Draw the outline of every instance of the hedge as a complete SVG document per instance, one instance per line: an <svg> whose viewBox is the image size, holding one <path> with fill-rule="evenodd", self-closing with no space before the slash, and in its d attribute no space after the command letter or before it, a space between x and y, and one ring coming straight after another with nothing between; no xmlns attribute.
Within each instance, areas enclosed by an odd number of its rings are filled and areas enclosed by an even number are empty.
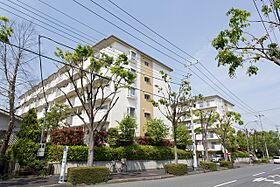
<svg viewBox="0 0 280 187"><path fill-rule="evenodd" d="M174 159L174 149L169 147L159 146L127 146L114 148L106 146L100 147L94 147L94 161L103 161L120 160L121 158L125 158L128 160L167 160ZM88 151L88 146L69 146L68 154L67 159L69 161L87 161ZM61 161L63 154L63 146L59 145L48 145L47 148L47 161ZM187 159L192 157L192 153L184 150L177 149L178 157L180 159Z"/></svg>
<svg viewBox="0 0 280 187"><path fill-rule="evenodd" d="M164 165L165 172L169 174L178 175L176 176L187 174L187 165L185 164L166 164L168 165Z"/></svg>
<svg viewBox="0 0 280 187"><path fill-rule="evenodd" d="M238 151L234 152L233 156L236 158L246 158L250 157L250 154L247 152Z"/></svg>
<svg viewBox="0 0 280 187"><path fill-rule="evenodd" d="M103 182L107 182L110 172L108 168L103 166L96 166L92 167L77 167L69 168L68 171L67 181L73 184L73 185L82 184L89 184L87 185L94 184Z"/></svg>
<svg viewBox="0 0 280 187"><path fill-rule="evenodd" d="M221 167L225 167L231 169L234 167L233 164L234 163L230 161L226 161L222 160L221 162L220 160L220 165Z"/></svg>
<svg viewBox="0 0 280 187"><path fill-rule="evenodd" d="M201 168L205 170L216 171L217 171L217 167L216 163L212 162L201 161L200 164Z"/></svg>

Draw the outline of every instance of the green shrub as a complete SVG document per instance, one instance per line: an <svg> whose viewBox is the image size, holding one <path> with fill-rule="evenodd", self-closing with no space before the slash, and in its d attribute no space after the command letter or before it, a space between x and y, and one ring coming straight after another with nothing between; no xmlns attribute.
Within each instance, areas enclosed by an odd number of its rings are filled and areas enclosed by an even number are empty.
<svg viewBox="0 0 280 187"><path fill-rule="evenodd" d="M216 163L212 162L201 161L200 164L201 168L205 170L216 171L217 171L217 167Z"/></svg>
<svg viewBox="0 0 280 187"><path fill-rule="evenodd" d="M261 160L253 160L253 163L256 164L260 164L261 162Z"/></svg>
<svg viewBox="0 0 280 187"><path fill-rule="evenodd" d="M127 146L114 148L110 147L102 146L104 147L94 147L94 161L109 161L117 159L125 158L128 160L167 160L174 159L174 149L169 147L159 146ZM68 161L87 161L88 150L88 146L69 146L68 157L67 155ZM47 159L50 161L61 161L63 154L63 146L55 145L48 145L47 148ZM183 150L177 149L178 159L184 159L191 158L193 153Z"/></svg>
<svg viewBox="0 0 280 187"><path fill-rule="evenodd" d="M94 184L103 182L107 182L108 181L108 177L110 173L109 169L107 167L101 166L96 166L92 167L77 167L69 168L68 170L68 174L67 181L73 184L73 185L82 184L89 184L87 185Z"/></svg>
<svg viewBox="0 0 280 187"><path fill-rule="evenodd" d="M230 161L226 161L222 160L221 162L220 160L220 165L221 167L225 167L231 169L233 168L233 162Z"/></svg>
<svg viewBox="0 0 280 187"><path fill-rule="evenodd" d="M116 128L110 128L108 131L108 143L110 146L111 147L117 147L119 143L118 140L119 142L119 138L118 129Z"/></svg>
<svg viewBox="0 0 280 187"><path fill-rule="evenodd" d="M269 159L267 158L261 158L260 161L260 163L269 163Z"/></svg>
<svg viewBox="0 0 280 187"><path fill-rule="evenodd" d="M182 175L187 174L187 165L185 164L168 164L164 166L165 172L169 174L176 175Z"/></svg>

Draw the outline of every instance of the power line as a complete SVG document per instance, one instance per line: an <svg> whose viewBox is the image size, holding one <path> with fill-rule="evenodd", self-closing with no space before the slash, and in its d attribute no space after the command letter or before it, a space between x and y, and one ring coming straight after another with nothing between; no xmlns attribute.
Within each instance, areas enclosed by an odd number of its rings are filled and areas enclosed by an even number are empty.
<svg viewBox="0 0 280 187"><path fill-rule="evenodd" d="M41 0L38 0L38 1L52 9L58 12L71 19L72 20L73 20L78 23L97 33L103 36L104 37L108 36L107 35L103 33L88 25L82 22L68 14L67 14L60 10Z"/></svg>
<svg viewBox="0 0 280 187"><path fill-rule="evenodd" d="M110 0L108 0L110 3L125 13L137 22L156 35L168 43L172 46L174 47L188 56L199 63L203 68L204 69L217 81L231 94L241 102L243 106L244 105L248 107L246 108L250 108L251 111L253 109L249 106L237 96L222 83L219 79L214 76L212 72L207 69L199 60L188 53L184 50L179 47L172 42L167 39L163 36L158 33L142 22L134 16L122 8L112 1ZM209 77L203 73L200 69L197 68L197 70L209 79ZM213 84L217 86L213 81L211 81ZM221 89L220 86L219 88ZM227 93L226 95L228 95Z"/></svg>

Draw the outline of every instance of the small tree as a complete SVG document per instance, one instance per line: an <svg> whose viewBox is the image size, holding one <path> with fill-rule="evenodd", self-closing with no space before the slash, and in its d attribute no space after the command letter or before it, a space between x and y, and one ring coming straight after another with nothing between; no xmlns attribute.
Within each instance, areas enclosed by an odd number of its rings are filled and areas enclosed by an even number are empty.
<svg viewBox="0 0 280 187"><path fill-rule="evenodd" d="M218 113L208 109L206 110L197 110L193 113L199 118L196 120L195 121L201 124L201 128L199 129L202 136L202 143L204 150L204 160L208 161L209 160L208 147L208 142L207 135L209 131L210 127L211 128L218 116Z"/></svg>
<svg viewBox="0 0 280 187"><path fill-rule="evenodd" d="M117 147L119 143L119 135L118 128L110 128L108 131L108 144L112 147Z"/></svg>
<svg viewBox="0 0 280 187"><path fill-rule="evenodd" d="M65 52L58 48L55 55L65 61L66 65L61 71L70 81L70 83L80 104L79 110L77 110L71 101L70 97L66 92L65 87L60 87L58 88L64 95L71 109L75 108L74 114L78 116L87 131L87 141L89 146L88 153L88 157L87 166L93 166L94 152L94 145L96 137L99 131L103 129L104 125L108 124L107 119L110 112L116 104L119 98L118 94L122 88L126 88L133 83L137 75L124 67L129 64L127 56L124 54L119 55L116 59L103 53L100 54L100 58L95 58L92 46L84 46L78 45L73 52ZM107 109L105 112L102 108L106 103ZM102 115L97 115L99 111L102 111Z"/></svg>
<svg viewBox="0 0 280 187"><path fill-rule="evenodd" d="M179 124L177 130L177 143L178 147L182 149L186 149L188 145L189 146L192 145L192 141L191 136L188 129L187 129L186 125L182 124Z"/></svg>
<svg viewBox="0 0 280 187"><path fill-rule="evenodd" d="M239 125L243 125L243 121L241 120L241 116L239 113L235 112L227 112L225 115L217 118L217 123L215 128L214 129L215 132L219 138L223 147L224 147L225 151L227 150L231 151L234 146L233 141L232 141L234 136L235 130L232 126L234 123L238 123ZM227 158L227 156L225 153L225 157Z"/></svg>
<svg viewBox="0 0 280 187"><path fill-rule="evenodd" d="M177 131L178 125L184 121L186 117L189 113L189 110L191 106L192 101L191 92L191 87L188 81L185 79L182 80L179 86L178 91L173 91L173 90L170 83L171 79L170 78L167 74L162 71L160 72L162 77L162 78L165 83L165 87L164 88L157 85L156 86L158 89L158 93L162 95L159 99L151 101L154 106L158 108L161 113L165 116L167 120L171 122L173 132L174 144L174 155L175 163L178 164L177 147Z"/></svg>
<svg viewBox="0 0 280 187"><path fill-rule="evenodd" d="M161 119L150 119L152 120L148 120L146 124L146 135L151 138L154 144L157 145L161 145L163 143L163 139L168 135L169 130L168 128Z"/></svg>
<svg viewBox="0 0 280 187"><path fill-rule="evenodd" d="M120 133L120 140L119 138L120 143L125 144L123 145L128 145L133 143L135 135L136 122L135 118L132 117L128 115L127 115L119 122L118 123L119 126L118 126Z"/></svg>

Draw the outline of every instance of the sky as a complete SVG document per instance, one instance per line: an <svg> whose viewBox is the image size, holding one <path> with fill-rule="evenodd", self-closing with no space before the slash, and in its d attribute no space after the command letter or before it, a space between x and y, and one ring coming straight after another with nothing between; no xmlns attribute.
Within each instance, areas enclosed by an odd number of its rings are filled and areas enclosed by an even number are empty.
<svg viewBox="0 0 280 187"><path fill-rule="evenodd" d="M253 5L253 1L235 0L230 1L220 0L203 1L201 0L143 0L139 1L123 0L111 0L115 3L140 20L148 26L191 55L200 60L200 62L226 86L226 88L236 95L240 100L237 99L226 90L198 64L195 66L209 76L211 80L224 89L227 94L225 94L192 66L192 70L208 82L214 89L204 82L194 74L191 76L191 83L195 94L200 93L205 96L217 94L235 104L235 110L241 114L244 121L248 128L253 128L260 129L260 123L251 122L257 119L254 114L250 113L248 106L255 111L261 111L264 129L268 130L270 129L275 130L275 126L280 124L280 108L280 88L279 84L280 78L280 68L270 62L262 62L258 63L260 70L256 76L247 76L245 68L237 71L236 77L230 79L226 67L217 67L217 63L215 59L217 52L211 45L212 39L217 35L219 31L227 28L228 24L228 18L225 14L231 7L240 8L248 10L252 13L252 18L258 18L257 12ZM50 8L44 4L37 0L1 0L0 7L13 12L13 14L0 9L0 15L4 15L13 20L23 20L14 14L20 15L26 19L52 30L56 27L61 30L56 32L66 37L64 32L80 37L73 33L59 27L57 20L71 26L86 34L90 40L84 40L92 45L106 36L114 35L133 45L148 54L174 69L172 75L174 82L179 82L183 75L187 73L187 69L182 65L137 40L131 36L103 20L71 0L43 0L48 4L70 15L84 24L80 24ZM156 47L158 49L178 59L175 55L167 51L149 39L137 32L107 13L88 0L78 1L86 6L89 9L99 14L133 35ZM171 49L182 55L187 56L176 49L175 49L126 15L111 4L106 0L94 0L135 27L151 37L166 47ZM38 34L49 37L73 47L78 44L51 32L37 25L35 25ZM43 12L52 18L47 18L57 23L55 25L17 6L15 3L19 5L24 6L20 1L34 8ZM43 39L42 44L43 54L54 57L54 53L55 49L58 45ZM50 60L43 60L43 74L45 78L57 69ZM264 33L264 28L257 24L252 32L259 33ZM39 73L39 67L38 62L35 62L33 67L35 72ZM33 16L33 18L23 15L20 11ZM97 33L93 30L95 29L104 34ZM80 40L78 40L82 44L87 44ZM12 7L7 7L4 3ZM279 36L279 31L275 33ZM243 103L239 103L241 99ZM217 89L221 94L216 91Z"/></svg>

